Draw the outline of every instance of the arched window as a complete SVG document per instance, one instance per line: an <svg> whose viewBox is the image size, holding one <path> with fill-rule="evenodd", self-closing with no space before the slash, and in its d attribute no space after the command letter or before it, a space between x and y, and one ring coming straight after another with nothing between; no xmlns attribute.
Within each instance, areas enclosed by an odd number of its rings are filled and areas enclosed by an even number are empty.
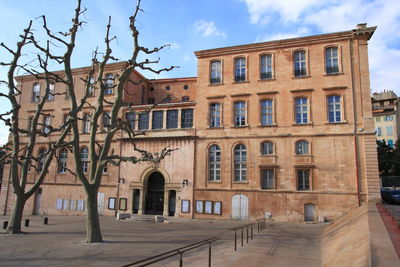
<svg viewBox="0 0 400 267"><path fill-rule="evenodd" d="M83 173L87 173L88 172L89 162L89 151L87 147L83 147L80 152L80 156L82 163L82 169Z"/></svg>
<svg viewBox="0 0 400 267"><path fill-rule="evenodd" d="M46 152L47 152L46 148L40 148L39 152L38 153L38 159L37 172L39 172L39 173L43 171L44 166L46 157Z"/></svg>
<svg viewBox="0 0 400 267"><path fill-rule="evenodd" d="M67 171L67 162L68 152L66 148L62 148L59 153L58 171L58 173L66 173Z"/></svg>
<svg viewBox="0 0 400 267"><path fill-rule="evenodd" d="M235 82L241 82L246 81L246 61L245 57L240 57L235 59Z"/></svg>
<svg viewBox="0 0 400 267"><path fill-rule="evenodd" d="M335 74L339 72L339 65L338 48L336 47L330 47L325 49L325 60L326 74Z"/></svg>
<svg viewBox="0 0 400 267"><path fill-rule="evenodd" d="M306 52L303 50L299 51L296 51L294 54L294 71L295 77L299 77L306 76L307 74L306 56Z"/></svg>
<svg viewBox="0 0 400 267"><path fill-rule="evenodd" d="M211 62L210 75L210 84L220 84L222 80L222 73L221 62L220 60L216 60Z"/></svg>
<svg viewBox="0 0 400 267"><path fill-rule="evenodd" d="M234 151L234 181L246 181L246 176L247 168L246 164L247 158L247 153L245 145L241 144L239 144L235 146Z"/></svg>
<svg viewBox="0 0 400 267"><path fill-rule="evenodd" d="M267 142L262 142L261 145L261 154L264 155L272 155L274 153L273 150L273 143L269 141L265 141Z"/></svg>
<svg viewBox="0 0 400 267"><path fill-rule="evenodd" d="M296 155L304 155L309 154L309 143L307 141L303 140L296 142Z"/></svg>
<svg viewBox="0 0 400 267"><path fill-rule="evenodd" d="M209 173L208 180L211 181L220 181L221 163L221 150L219 146L217 145L213 145L209 148L209 152L208 165Z"/></svg>

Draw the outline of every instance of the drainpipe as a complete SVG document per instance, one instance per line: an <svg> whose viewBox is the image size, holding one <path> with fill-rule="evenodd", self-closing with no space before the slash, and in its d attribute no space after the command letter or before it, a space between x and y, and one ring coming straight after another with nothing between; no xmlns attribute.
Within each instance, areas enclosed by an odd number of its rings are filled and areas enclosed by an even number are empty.
<svg viewBox="0 0 400 267"><path fill-rule="evenodd" d="M352 87L353 108L354 122L354 128L353 132L354 136L354 144L355 162L356 172L357 190L358 202L358 206L361 206L361 195L360 182L360 178L359 157L360 157L358 149L359 145L357 135L357 103L355 95L355 86L354 77L353 56L353 41L350 36L349 38L350 60L351 71Z"/></svg>
<svg viewBox="0 0 400 267"><path fill-rule="evenodd" d="M193 148L194 153L193 172L193 176L192 193L192 210L191 208L192 214L192 219L194 219L195 209L195 193L196 175L196 163L197 159L196 155L197 155L196 151L197 145L197 140L196 129L194 129L194 150Z"/></svg>

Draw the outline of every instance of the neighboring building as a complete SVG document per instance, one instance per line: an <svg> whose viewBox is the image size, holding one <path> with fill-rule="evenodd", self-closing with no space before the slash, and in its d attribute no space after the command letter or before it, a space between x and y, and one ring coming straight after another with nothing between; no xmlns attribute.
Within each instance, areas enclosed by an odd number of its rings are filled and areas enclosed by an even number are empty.
<svg viewBox="0 0 400 267"><path fill-rule="evenodd" d="M374 117L376 136L377 140L385 141L389 145L393 146L398 139L400 134L399 125L400 116L399 111L399 103L397 95L391 90L386 90L380 93L373 93L371 100L372 102L373 117Z"/></svg>
<svg viewBox="0 0 400 267"><path fill-rule="evenodd" d="M198 78L188 78L148 80L135 71L131 75L133 80L145 79L141 86L127 86L125 98L131 103L135 113L123 111L120 116L132 122L132 127L147 134L136 138L139 147L155 153L165 147L179 148L157 166L146 163L135 165L124 163L119 167L108 165L99 195L99 209L101 214L114 215L116 211L143 214L160 214L191 218L259 218L269 211L276 219L290 221L315 220L319 217L334 218L366 202L379 198L378 170L370 94L367 44L376 28L360 24L356 30L298 38L214 49L194 52L198 59ZM58 164L53 164L46 181L24 210L28 213L83 214L84 192L78 181L64 170L64 164L73 164L67 151L60 151ZM35 107L32 103L40 93L40 85L30 76L15 77L22 92L21 105L25 119L29 121L29 112ZM46 109L55 115L50 124L58 125L69 109L69 103L61 96L56 96L54 101L47 103ZM126 155L133 149L124 135L113 142L114 153ZM9 213L11 206L12 189L6 194L0 194L0 209ZM124 62L108 65L107 72L115 76L123 66ZM88 68L74 69L75 81L88 74ZM165 100L148 114L140 113L161 100ZM82 128L83 139L87 131L83 119ZM9 183L6 174L3 183ZM40 153L40 143L36 153Z"/></svg>

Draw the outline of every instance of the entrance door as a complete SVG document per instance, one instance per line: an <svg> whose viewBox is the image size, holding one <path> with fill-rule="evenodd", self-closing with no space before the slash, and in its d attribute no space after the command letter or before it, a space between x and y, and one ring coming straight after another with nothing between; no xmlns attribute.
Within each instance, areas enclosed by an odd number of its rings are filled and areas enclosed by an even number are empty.
<svg viewBox="0 0 400 267"><path fill-rule="evenodd" d="M97 201L98 213L99 215L103 215L104 203L104 193L98 193L97 197Z"/></svg>
<svg viewBox="0 0 400 267"><path fill-rule="evenodd" d="M36 192L35 191L34 206L33 215L39 215L40 213L40 208L42 192L42 188L38 188Z"/></svg>
<svg viewBox="0 0 400 267"><path fill-rule="evenodd" d="M153 172L148 179L147 188L146 200L145 209L145 214L161 215L163 214L164 196L164 179L161 173L157 172Z"/></svg>
<svg viewBox="0 0 400 267"><path fill-rule="evenodd" d="M247 219L248 217L248 197L242 194L237 194L239 195L234 195L232 198L232 219Z"/></svg>
<svg viewBox="0 0 400 267"><path fill-rule="evenodd" d="M140 191L139 189L135 189L133 193L133 214L138 214L139 207L140 201Z"/></svg>
<svg viewBox="0 0 400 267"><path fill-rule="evenodd" d="M308 203L304 205L304 217L305 221L307 221L311 222L315 221L316 216L315 209L315 205L311 203Z"/></svg>
<svg viewBox="0 0 400 267"><path fill-rule="evenodd" d="M175 190L171 190L169 193L169 200L168 205L169 203L168 214L170 216L174 216L176 209L176 192Z"/></svg>

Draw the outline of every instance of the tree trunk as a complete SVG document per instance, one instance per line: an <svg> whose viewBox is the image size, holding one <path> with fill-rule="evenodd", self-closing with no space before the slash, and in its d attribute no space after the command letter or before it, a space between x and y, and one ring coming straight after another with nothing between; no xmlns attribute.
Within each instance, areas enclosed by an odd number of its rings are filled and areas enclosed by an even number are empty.
<svg viewBox="0 0 400 267"><path fill-rule="evenodd" d="M15 200L12 212L9 219L9 223L4 233L11 234L17 234L22 233L21 229L21 225L24 207L25 207L26 200L24 196L22 195L15 194Z"/></svg>
<svg viewBox="0 0 400 267"><path fill-rule="evenodd" d="M86 242L88 243L103 242L100 226L100 224L97 203L97 197L98 189L94 187L91 188L86 190L87 195L87 199L86 208L87 208L86 215L86 221L87 235Z"/></svg>

